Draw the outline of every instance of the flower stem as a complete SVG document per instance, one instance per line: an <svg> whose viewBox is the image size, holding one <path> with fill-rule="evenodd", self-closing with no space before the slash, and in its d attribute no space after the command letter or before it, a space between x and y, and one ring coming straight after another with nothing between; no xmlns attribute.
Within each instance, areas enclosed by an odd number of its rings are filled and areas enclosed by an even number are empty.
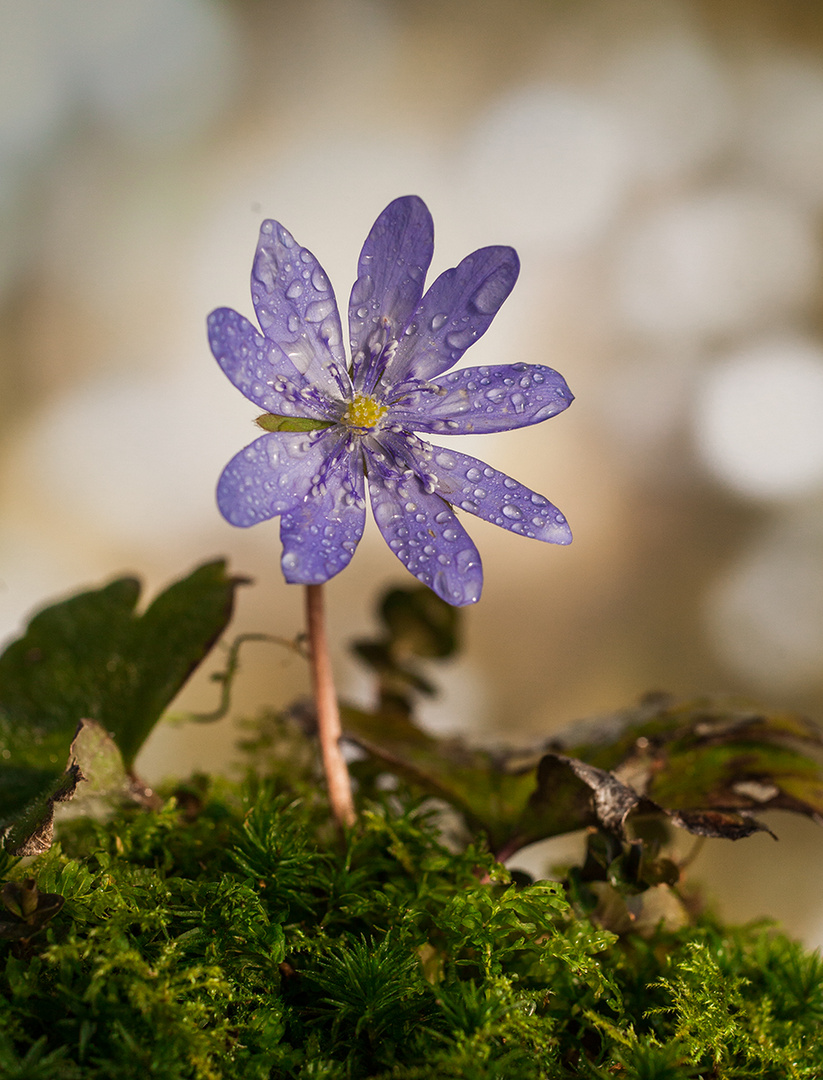
<svg viewBox="0 0 823 1080"><path fill-rule="evenodd" d="M339 826L350 826L356 821L349 774L340 746L342 731L325 630L322 585L306 585L306 611L312 679L322 757L332 811Z"/></svg>

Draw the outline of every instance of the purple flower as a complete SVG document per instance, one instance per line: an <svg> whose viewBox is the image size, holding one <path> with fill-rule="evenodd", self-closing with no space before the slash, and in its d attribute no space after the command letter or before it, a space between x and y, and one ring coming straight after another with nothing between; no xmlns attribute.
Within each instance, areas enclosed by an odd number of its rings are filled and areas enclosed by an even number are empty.
<svg viewBox="0 0 823 1080"><path fill-rule="evenodd" d="M572 536L565 518L547 499L469 455L429 444L413 432L447 435L491 433L542 422L567 408L573 399L564 379L549 367L523 363L449 371L486 330L516 281L520 263L513 248L492 246L476 251L439 276L424 295L424 280L433 254L433 223L426 205L414 195L394 200L377 219L363 246L349 303L352 362L347 365L334 291L316 258L275 221L263 221L252 271L252 299L263 333L232 309L220 308L208 316L211 351L235 387L267 413L257 421L267 432L234 457L220 477L216 496L221 513L233 525L244 527L281 516L282 568L287 582L309 584L326 581L347 566L364 531L367 483L374 517L387 543L411 573L453 606L477 602L482 588L481 558L454 510L463 510L522 535L553 543L568 544Z"/></svg>

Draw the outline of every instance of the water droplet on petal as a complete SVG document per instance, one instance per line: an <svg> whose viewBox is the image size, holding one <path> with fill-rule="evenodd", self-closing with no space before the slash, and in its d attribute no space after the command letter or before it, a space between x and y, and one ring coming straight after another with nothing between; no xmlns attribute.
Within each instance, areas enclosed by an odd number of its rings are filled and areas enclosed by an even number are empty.
<svg viewBox="0 0 823 1080"><path fill-rule="evenodd" d="M395 507L390 503L386 502L379 502L374 508L374 516L379 526L387 526L398 517Z"/></svg>
<svg viewBox="0 0 823 1080"><path fill-rule="evenodd" d="M522 513L519 508L511 504L505 504L502 509L502 513L507 517L511 519L517 519L522 517Z"/></svg>
<svg viewBox="0 0 823 1080"><path fill-rule="evenodd" d="M505 387L497 386L486 391L485 396L488 400L496 404L503 402L507 396L507 391Z"/></svg>
<svg viewBox="0 0 823 1080"><path fill-rule="evenodd" d="M290 299L295 299L301 295L303 291L303 284L298 280L293 280L286 290L286 296Z"/></svg>
<svg viewBox="0 0 823 1080"><path fill-rule="evenodd" d="M445 340L448 347L455 351L461 352L466 350L474 341L476 337L476 332L472 328L460 331L453 331L447 334Z"/></svg>
<svg viewBox="0 0 823 1080"><path fill-rule="evenodd" d="M330 287L329 282L324 272L319 266L315 266L312 272L311 279L313 287L320 292L324 292L328 291Z"/></svg>
<svg viewBox="0 0 823 1080"><path fill-rule="evenodd" d="M439 331L448 320L448 313L438 313L432 317L430 325L433 332Z"/></svg>
<svg viewBox="0 0 823 1080"><path fill-rule="evenodd" d="M478 559L475 551L471 549L465 549L456 555L455 560L457 568L460 573L464 573L474 566L478 565Z"/></svg>
<svg viewBox="0 0 823 1080"><path fill-rule="evenodd" d="M315 301L308 305L305 311L305 318L308 322L315 323L320 323L330 315L334 310L334 301L330 298Z"/></svg>

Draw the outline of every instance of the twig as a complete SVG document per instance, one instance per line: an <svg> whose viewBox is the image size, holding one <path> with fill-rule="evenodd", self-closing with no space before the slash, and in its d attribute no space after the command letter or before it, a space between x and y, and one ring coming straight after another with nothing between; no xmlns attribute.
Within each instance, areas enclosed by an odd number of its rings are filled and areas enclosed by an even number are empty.
<svg viewBox="0 0 823 1080"><path fill-rule="evenodd" d="M216 709L207 713L185 714L185 720L201 723L211 723L219 720L227 715L230 705L230 696L231 686L238 668L240 647L247 642L266 642L276 644L295 652L305 659L306 655L300 639L295 641L263 633L245 633L236 637L229 648L225 671L212 674L213 680L221 683L221 699Z"/></svg>
<svg viewBox="0 0 823 1080"><path fill-rule="evenodd" d="M324 622L322 585L306 585L306 612L312 679L322 757L332 810L336 821L342 827L351 825L356 821L349 774L340 746L342 731L328 648Z"/></svg>

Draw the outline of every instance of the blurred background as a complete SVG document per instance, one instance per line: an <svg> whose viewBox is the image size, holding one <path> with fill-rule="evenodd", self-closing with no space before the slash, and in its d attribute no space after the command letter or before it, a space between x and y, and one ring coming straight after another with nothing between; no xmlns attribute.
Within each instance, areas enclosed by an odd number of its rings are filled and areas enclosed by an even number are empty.
<svg viewBox="0 0 823 1080"><path fill-rule="evenodd" d="M628 705L648 690L731 693L823 718L823 234L823 7L814 0L84 0L0 0L0 638L14 637L44 601L126 571L142 575L148 593L220 553L258 583L241 594L235 628L292 636L300 631L302 595L279 577L278 522L235 531L216 512L213 487L225 462L254 435L255 408L225 381L207 349L204 317L218 305L252 315L248 281L260 219L275 216L318 256L345 307L361 243L378 212L398 194L419 193L435 216L435 274L484 244L513 244L522 258L521 279L490 330L464 363L538 362L560 369L577 397L572 409L548 423L516 433L461 439L459 445L549 496L567 515L576 538L570 548L550 548L469 518L487 572L483 601L465 614L466 653L441 676L449 691L426 713L429 724L480 741L536 742L574 720ZM823 831L778 814L779 847L769 838L708 843L694 871L730 918L775 915L812 944L823 943ZM371 524L350 568L327 589L342 692L368 701L369 685L345 654L345 642L372 629L374 601L384 586L411 582ZM211 728L161 725L137 764L147 778L230 762L236 731L228 721ZM252 644L236 687L236 713L284 703L308 688L304 666L287 652ZM182 708L213 708L215 686L202 676L180 698Z"/></svg>

